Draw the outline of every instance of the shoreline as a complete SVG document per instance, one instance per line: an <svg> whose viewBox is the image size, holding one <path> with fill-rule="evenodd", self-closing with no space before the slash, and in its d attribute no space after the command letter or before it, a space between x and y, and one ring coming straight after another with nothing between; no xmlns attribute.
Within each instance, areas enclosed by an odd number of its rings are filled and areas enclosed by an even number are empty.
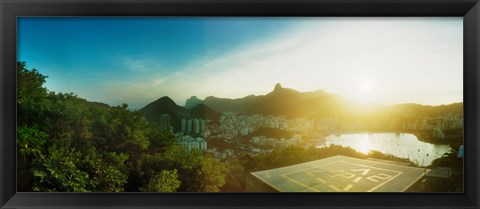
<svg viewBox="0 0 480 209"><path fill-rule="evenodd" d="M431 136L429 134L428 136L426 131L398 131L400 132L394 131L374 131L376 132L368 131L342 131L340 132L332 133L324 136L325 138L333 135L336 136L344 134L410 134L414 135L417 139L419 141L431 144L438 145L449 145L453 143L463 142L463 138L462 136L462 140L458 139L460 137L451 137L453 136L447 137L451 139L435 139ZM431 133L431 130L427 132Z"/></svg>

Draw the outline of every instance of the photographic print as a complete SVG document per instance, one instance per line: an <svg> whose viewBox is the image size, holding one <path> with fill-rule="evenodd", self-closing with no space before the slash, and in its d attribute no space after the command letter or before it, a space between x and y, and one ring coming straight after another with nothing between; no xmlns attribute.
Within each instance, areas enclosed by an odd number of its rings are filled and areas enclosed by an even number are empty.
<svg viewBox="0 0 480 209"><path fill-rule="evenodd" d="M463 164L464 124L463 89L463 17L18 17L17 25L17 192L463 192Z"/></svg>

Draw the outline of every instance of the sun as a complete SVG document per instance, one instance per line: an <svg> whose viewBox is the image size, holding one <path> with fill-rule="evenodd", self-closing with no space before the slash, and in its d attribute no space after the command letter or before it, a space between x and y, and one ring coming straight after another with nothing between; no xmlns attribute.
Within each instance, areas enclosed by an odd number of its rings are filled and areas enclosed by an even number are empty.
<svg viewBox="0 0 480 209"><path fill-rule="evenodd" d="M370 93L372 91L373 85L371 81L369 80L364 80L359 83L359 87L361 91L361 92L366 93Z"/></svg>
<svg viewBox="0 0 480 209"><path fill-rule="evenodd" d="M364 103L371 103L376 101L379 91L378 93L378 88L372 81L372 80L364 78L365 79L360 79L357 83L355 93L356 93L354 97L357 102Z"/></svg>

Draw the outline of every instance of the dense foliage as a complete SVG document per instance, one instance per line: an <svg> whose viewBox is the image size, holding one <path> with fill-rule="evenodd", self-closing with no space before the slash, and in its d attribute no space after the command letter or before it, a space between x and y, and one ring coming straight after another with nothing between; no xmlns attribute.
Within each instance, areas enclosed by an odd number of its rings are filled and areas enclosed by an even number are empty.
<svg viewBox="0 0 480 209"><path fill-rule="evenodd" d="M114 107L104 104L88 101L70 93L55 93L43 87L46 77L34 69L28 70L24 62L17 62L17 113L18 191L105 192L137 191L154 192L162 192L183 191L187 192L208 191L217 191L224 184L228 168L226 164L206 157L199 151L188 152L176 144L173 134L161 131L153 124L147 123L139 112L129 111L126 104Z"/></svg>

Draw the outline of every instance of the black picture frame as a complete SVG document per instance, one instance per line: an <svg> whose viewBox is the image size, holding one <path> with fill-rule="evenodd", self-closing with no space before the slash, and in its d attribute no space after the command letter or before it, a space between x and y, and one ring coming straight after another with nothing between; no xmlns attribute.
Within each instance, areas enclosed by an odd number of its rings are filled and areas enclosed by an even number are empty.
<svg viewBox="0 0 480 209"><path fill-rule="evenodd" d="M479 157L480 147L478 142L480 134L479 112L480 100L480 4L478 0L323 0L301 0L297 1L267 0L113 0L84 1L74 0L0 0L0 55L0 163L0 205L2 209L13 208L479 208ZM464 16L464 90L465 182L464 193L308 193L16 193L16 186L16 25L16 18L20 16L132 16L354 16Z"/></svg>

